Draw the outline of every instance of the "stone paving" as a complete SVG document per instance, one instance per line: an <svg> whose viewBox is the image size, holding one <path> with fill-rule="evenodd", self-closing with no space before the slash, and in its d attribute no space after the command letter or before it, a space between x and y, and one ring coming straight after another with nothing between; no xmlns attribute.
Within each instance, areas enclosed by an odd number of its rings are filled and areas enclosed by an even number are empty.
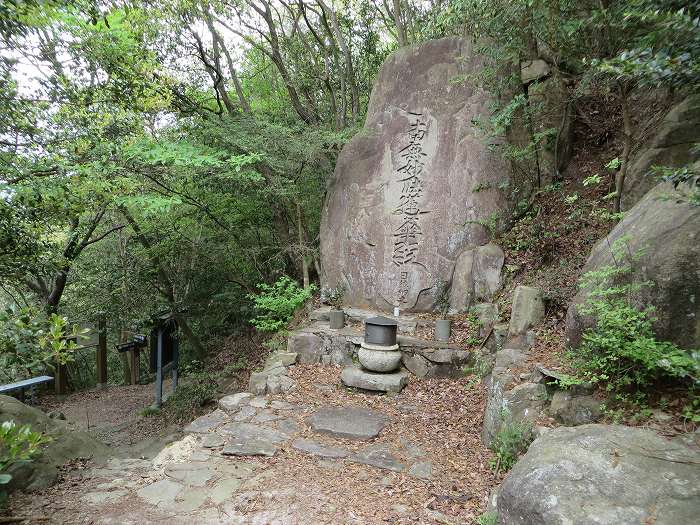
<svg viewBox="0 0 700 525"><path fill-rule="evenodd" d="M305 494L304 482L292 487L274 483L280 465L256 463L256 457L275 458L282 448L291 449L315 460L320 468L340 473L350 464L363 465L389 473L402 473L420 479L430 479L434 474L432 465L418 445L407 441L400 451L387 444L371 442L392 420L378 410L347 406L314 408L245 393L238 393L221 398L217 409L196 419L185 428L186 437L167 446L153 461L134 459L113 459L104 467L93 469L89 475L95 481L81 497L81 503L89 507L99 507L97 523L213 523L256 524L337 523L337 511L330 499L314 489ZM364 523L349 510L343 522Z"/></svg>

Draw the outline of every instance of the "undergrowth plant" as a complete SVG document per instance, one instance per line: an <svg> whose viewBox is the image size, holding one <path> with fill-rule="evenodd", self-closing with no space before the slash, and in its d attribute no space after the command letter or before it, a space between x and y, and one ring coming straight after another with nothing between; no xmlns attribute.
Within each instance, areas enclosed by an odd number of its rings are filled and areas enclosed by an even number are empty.
<svg viewBox="0 0 700 525"><path fill-rule="evenodd" d="M287 276L283 276L272 285L262 284L257 285L261 293L247 295L249 299L253 300L254 308L259 314L250 321L258 330L266 332L274 332L284 327L292 317L296 309L309 299L315 289L314 285L304 288L300 287L296 282Z"/></svg>
<svg viewBox="0 0 700 525"><path fill-rule="evenodd" d="M39 454L41 445L49 442L50 438L38 432L32 431L29 425L18 426L13 420L3 422L0 426L0 505L6 500L6 495L1 487L8 484L12 479L12 475L6 471L13 465L30 461Z"/></svg>
<svg viewBox="0 0 700 525"><path fill-rule="evenodd" d="M578 378L595 383L601 383L619 399L643 400L645 389L662 379L674 379L690 382L691 387L698 385L699 351L686 351L669 342L656 340L653 330L653 308L638 309L635 305L635 299L641 290L653 285L640 277L636 267L642 252L633 253L629 250L626 238L620 238L611 247L615 264L584 274L579 285L588 293L587 301L578 309L595 320L595 326L584 331L581 346L569 355Z"/></svg>
<svg viewBox="0 0 700 525"><path fill-rule="evenodd" d="M83 335L86 331L70 325L67 318L54 314L47 316L33 308L9 307L0 311L0 370L5 381L14 381L24 379L43 372L47 368L52 368L57 364L63 365L73 361L76 347L75 338L79 335Z"/></svg>
<svg viewBox="0 0 700 525"><path fill-rule="evenodd" d="M504 423L496 435L490 447L497 455L490 462L490 466L496 473L510 470L517 461L520 455L526 452L533 439L532 425L528 420L520 421L511 421L508 412L504 409L502 416Z"/></svg>
<svg viewBox="0 0 700 525"><path fill-rule="evenodd" d="M178 421L182 421L190 419L196 414L199 409L217 398L218 386L216 379L206 372L199 372L187 376L188 382L183 382L167 400L165 406L168 416Z"/></svg>
<svg viewBox="0 0 700 525"><path fill-rule="evenodd" d="M480 515L477 519L477 525L498 525L498 514L492 511L488 511Z"/></svg>

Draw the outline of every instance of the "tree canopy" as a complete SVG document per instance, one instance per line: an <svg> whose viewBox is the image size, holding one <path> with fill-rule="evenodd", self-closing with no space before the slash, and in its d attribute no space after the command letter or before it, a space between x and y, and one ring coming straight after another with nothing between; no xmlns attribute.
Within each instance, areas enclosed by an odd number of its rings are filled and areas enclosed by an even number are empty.
<svg viewBox="0 0 700 525"><path fill-rule="evenodd" d="M259 283L270 283L287 274L307 286L319 276L318 232L325 187L341 147L362 125L373 81L383 60L396 48L455 33L489 43L485 48L503 71L532 56L545 55L563 76L577 80L603 79L623 100L638 86L665 86L672 90L698 84L700 72L699 2L523 0L436 0L431 2L360 0L174 0L101 2L49 0L11 1L0 4L0 282L4 304L87 320L103 313L122 330L134 328L165 308L178 316L192 353L203 357L209 336L227 332L252 316L249 295ZM491 77L483 82L509 82L508 75Z"/></svg>

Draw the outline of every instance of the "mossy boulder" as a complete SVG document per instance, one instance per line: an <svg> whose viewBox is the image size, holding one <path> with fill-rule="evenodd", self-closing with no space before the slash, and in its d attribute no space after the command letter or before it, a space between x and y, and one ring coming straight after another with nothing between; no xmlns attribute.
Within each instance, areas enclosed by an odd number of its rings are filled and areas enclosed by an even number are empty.
<svg viewBox="0 0 700 525"><path fill-rule="evenodd" d="M33 490L44 488L54 483L58 476L58 468L69 461L79 458L92 458L96 460L103 460L113 454L109 448L86 433L72 429L65 421L49 418L47 414L36 408L27 405L12 397L0 395L0 423L10 420L14 421L17 425L30 425L33 431L43 433L51 438L50 442L42 448L42 454L29 463L19 464L10 467L9 472L13 477L8 487L10 491L18 489Z"/></svg>
<svg viewBox="0 0 700 525"><path fill-rule="evenodd" d="M583 273L618 264L625 264L628 257L641 251L642 255L634 265L636 272L625 278L651 282L651 286L644 287L635 297L635 305L641 309L651 306L655 309L653 315L656 319L653 325L656 336L659 340L670 341L685 349L700 349L700 207L678 200L674 188L668 183L658 185L628 212L622 221L615 226L608 236L595 245L584 268ZM593 326L593 321L580 313L579 306L587 299L586 291L580 291L568 309L566 331L570 346L577 347L586 329ZM623 248L621 254L615 256L611 247L620 240Z"/></svg>

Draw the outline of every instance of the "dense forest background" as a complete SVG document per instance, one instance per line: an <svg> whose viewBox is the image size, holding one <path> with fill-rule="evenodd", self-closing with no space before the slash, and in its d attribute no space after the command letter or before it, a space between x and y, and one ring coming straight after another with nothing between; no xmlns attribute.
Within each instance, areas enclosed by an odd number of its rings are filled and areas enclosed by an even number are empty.
<svg viewBox="0 0 700 525"><path fill-rule="evenodd" d="M639 112L634 102L644 93L669 97L698 85L700 74L700 3L658 0L447 0L267 1L7 1L0 4L0 302L5 312L0 316L3 382L42 366L64 350L58 341L71 323L92 322L104 315L114 342L126 332L144 332L154 315L167 310L178 317L189 358L203 359L223 336L245 327L253 314L250 297L260 283L272 283L286 274L305 287L319 278L318 231L325 188L342 145L361 127L374 78L383 60L395 49L433 38L459 34L477 40L490 63L478 78L454 79L491 90L499 101L489 122L482 123L487 133L504 136L517 120L530 132L526 140L502 151L513 162L520 162L534 185L566 177L556 163L541 164L539 155L558 140L559 124L537 130L530 125L538 107L528 104L520 83L520 63L543 56L563 81L567 100L598 100L606 127L604 139L615 152L610 212L617 211L630 152L641 138L635 119ZM43 334L43 355L28 350L39 333ZM686 169L664 174L673 180L693 177Z"/></svg>

